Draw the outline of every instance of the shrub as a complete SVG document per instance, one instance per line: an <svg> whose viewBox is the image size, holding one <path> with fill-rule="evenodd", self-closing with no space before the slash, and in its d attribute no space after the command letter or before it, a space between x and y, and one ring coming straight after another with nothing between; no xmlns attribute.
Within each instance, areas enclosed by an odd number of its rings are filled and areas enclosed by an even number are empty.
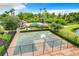
<svg viewBox="0 0 79 59"><path fill-rule="evenodd" d="M5 31L3 26L0 25L0 32L4 32Z"/></svg>

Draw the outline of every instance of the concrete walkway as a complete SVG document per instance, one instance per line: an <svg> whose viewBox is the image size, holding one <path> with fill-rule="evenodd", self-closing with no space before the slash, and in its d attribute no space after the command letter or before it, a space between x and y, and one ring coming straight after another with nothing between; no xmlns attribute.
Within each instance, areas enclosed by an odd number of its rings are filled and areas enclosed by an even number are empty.
<svg viewBox="0 0 79 59"><path fill-rule="evenodd" d="M44 54L45 55L39 55L42 56L79 56L79 48L78 48L74 46L73 47L59 51L52 52Z"/></svg>

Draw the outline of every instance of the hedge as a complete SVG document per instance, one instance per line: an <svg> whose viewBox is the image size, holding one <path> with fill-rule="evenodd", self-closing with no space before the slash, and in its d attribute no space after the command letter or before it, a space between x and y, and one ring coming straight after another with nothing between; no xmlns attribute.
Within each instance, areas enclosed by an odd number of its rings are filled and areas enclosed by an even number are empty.
<svg viewBox="0 0 79 59"><path fill-rule="evenodd" d="M75 24L73 25L69 25L65 28L60 29L58 30L60 31L56 32L52 30L54 33L60 36L70 42L77 46L79 46L79 37L76 33L72 32L76 29L79 29L79 24Z"/></svg>

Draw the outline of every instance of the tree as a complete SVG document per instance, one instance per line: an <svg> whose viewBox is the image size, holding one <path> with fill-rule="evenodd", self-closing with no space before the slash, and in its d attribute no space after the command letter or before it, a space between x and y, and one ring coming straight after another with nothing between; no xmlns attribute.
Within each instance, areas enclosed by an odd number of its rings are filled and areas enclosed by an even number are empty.
<svg viewBox="0 0 79 59"><path fill-rule="evenodd" d="M4 12L4 13L0 15L0 18L9 16L9 12L7 11Z"/></svg>
<svg viewBox="0 0 79 59"><path fill-rule="evenodd" d="M12 8L9 12L11 13L11 16L15 16L15 9Z"/></svg>
<svg viewBox="0 0 79 59"><path fill-rule="evenodd" d="M39 12L40 16L40 22L44 23L43 11L44 10L40 8L40 14Z"/></svg>
<svg viewBox="0 0 79 59"><path fill-rule="evenodd" d="M12 16L8 16L8 17L3 18L2 23L3 21L3 25L6 30L14 30L20 26L19 21L20 20L16 17Z"/></svg>
<svg viewBox="0 0 79 59"><path fill-rule="evenodd" d="M63 26L59 24L53 22L51 26L52 26L54 31L58 31L58 30L63 28Z"/></svg>
<svg viewBox="0 0 79 59"><path fill-rule="evenodd" d="M45 8L41 8L39 13L37 14L29 13L25 12L27 13L19 13L18 15L21 20L25 20L27 22L40 22L45 23L43 22L52 23L53 22L64 25L71 23L79 23L79 13L78 12L76 13L63 14L59 13L58 15L55 15L55 13L51 13L53 14L47 12L47 9Z"/></svg>
<svg viewBox="0 0 79 59"><path fill-rule="evenodd" d="M41 23L42 15L42 9L40 7L39 18L39 19Z"/></svg>
<svg viewBox="0 0 79 59"><path fill-rule="evenodd" d="M55 18L56 14L55 16L55 13L52 13L52 17Z"/></svg>
<svg viewBox="0 0 79 59"><path fill-rule="evenodd" d="M18 15L18 17L22 20L25 18L22 16L24 16L22 12L21 11Z"/></svg>
<svg viewBox="0 0 79 59"><path fill-rule="evenodd" d="M62 16L60 12L57 17L58 19L61 18L61 17Z"/></svg>
<svg viewBox="0 0 79 59"><path fill-rule="evenodd" d="M44 23L47 19L48 15L48 13L46 8L43 8L44 12L43 13Z"/></svg>
<svg viewBox="0 0 79 59"><path fill-rule="evenodd" d="M40 8L40 13L41 15L40 20L43 24L47 18L47 9L45 8L41 9Z"/></svg>
<svg viewBox="0 0 79 59"><path fill-rule="evenodd" d="M32 20L33 18L34 20L34 14L32 13L26 13L28 12L24 13L22 13L22 12L18 14L19 19L23 20L27 22L31 22Z"/></svg>
<svg viewBox="0 0 79 59"><path fill-rule="evenodd" d="M6 16L9 16L9 12L7 11L5 11Z"/></svg>

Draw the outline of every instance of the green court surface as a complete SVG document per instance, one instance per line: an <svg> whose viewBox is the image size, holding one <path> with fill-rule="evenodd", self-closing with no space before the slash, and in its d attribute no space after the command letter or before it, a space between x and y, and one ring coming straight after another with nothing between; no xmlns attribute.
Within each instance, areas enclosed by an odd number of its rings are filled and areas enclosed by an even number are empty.
<svg viewBox="0 0 79 59"><path fill-rule="evenodd" d="M41 50L43 46L40 44L44 44L42 43L46 42L46 45L51 48L52 48L52 45L54 45L53 47L55 48L60 47L61 41L61 39L55 36L52 32L48 31L36 31L34 32L23 32L18 35L16 39L17 40L16 47L15 47L13 55L15 55L19 54L20 49L21 51L21 53L26 53L34 51L32 50L36 51L41 48ZM66 42L62 41L62 45L66 44L64 43ZM43 38L41 37L42 35L46 37ZM54 40L54 44L53 43ZM32 44L33 42L33 46ZM39 44L39 45L38 46L38 44Z"/></svg>

